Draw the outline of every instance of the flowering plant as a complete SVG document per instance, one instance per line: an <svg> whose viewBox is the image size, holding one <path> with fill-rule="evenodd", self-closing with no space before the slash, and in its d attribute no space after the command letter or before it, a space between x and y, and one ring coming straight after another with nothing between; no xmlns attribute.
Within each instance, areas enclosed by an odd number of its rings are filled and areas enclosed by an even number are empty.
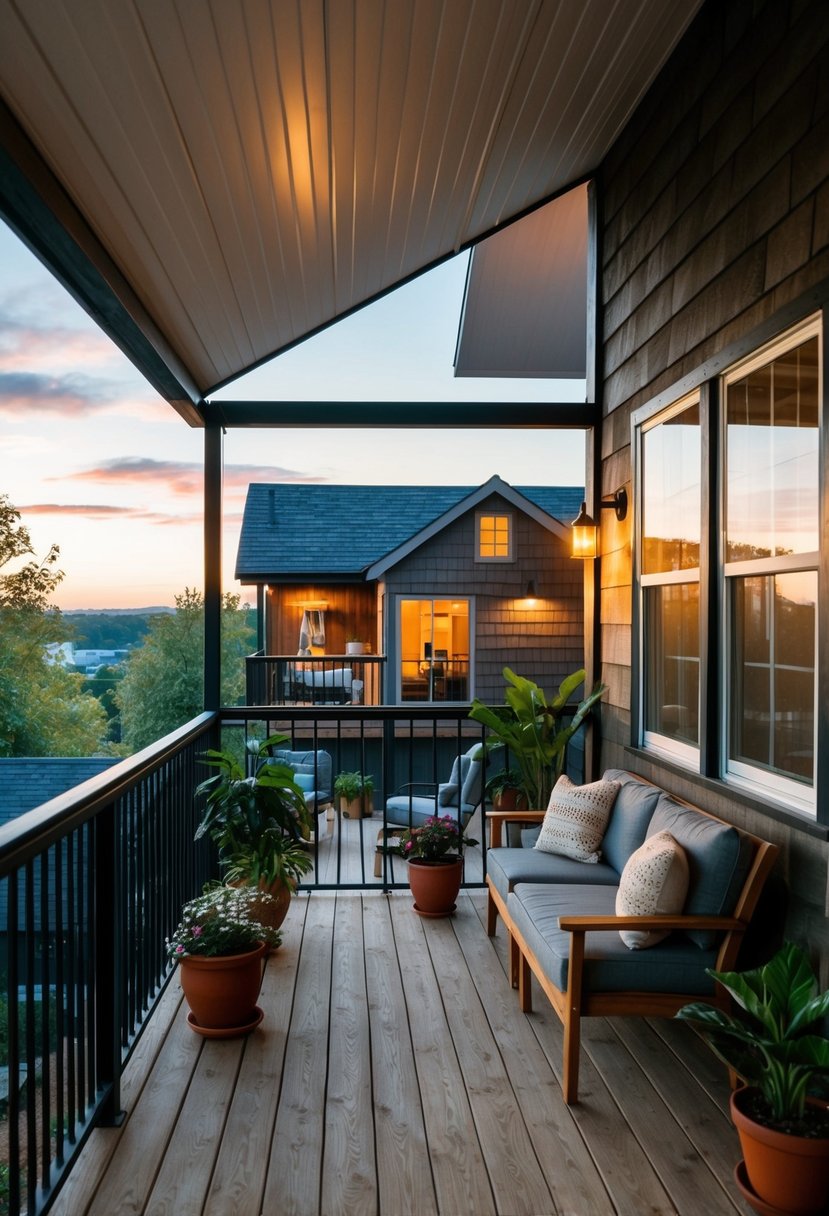
<svg viewBox="0 0 829 1216"><path fill-rule="evenodd" d="M477 841L464 835L459 828L457 819L448 814L442 817L434 816L428 818L422 826L408 829L398 837L398 850L407 859L414 859L429 862L436 862L443 858L453 860L455 856L460 856L465 846L475 846Z"/></svg>
<svg viewBox="0 0 829 1216"><path fill-rule="evenodd" d="M281 941L281 932L259 923L256 911L269 903L276 904L275 898L257 889L214 886L183 906L179 924L171 937L166 940L167 953L174 961L190 955L209 957L227 956L247 952L263 941L274 949Z"/></svg>

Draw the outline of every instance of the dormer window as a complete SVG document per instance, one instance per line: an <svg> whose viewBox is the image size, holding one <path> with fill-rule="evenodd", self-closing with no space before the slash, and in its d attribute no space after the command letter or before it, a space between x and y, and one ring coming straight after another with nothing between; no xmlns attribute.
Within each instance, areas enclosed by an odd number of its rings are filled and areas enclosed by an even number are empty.
<svg viewBox="0 0 829 1216"><path fill-rule="evenodd" d="M513 548L513 523L511 514L480 513L477 517L477 549L476 558L480 561L510 561L514 559Z"/></svg>

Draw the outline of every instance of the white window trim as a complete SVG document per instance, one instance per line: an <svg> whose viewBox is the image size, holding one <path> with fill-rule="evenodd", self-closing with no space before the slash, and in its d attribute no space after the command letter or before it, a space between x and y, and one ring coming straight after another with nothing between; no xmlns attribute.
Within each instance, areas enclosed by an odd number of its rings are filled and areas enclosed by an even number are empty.
<svg viewBox="0 0 829 1216"><path fill-rule="evenodd" d="M694 772L700 772L700 748L645 728L645 714L647 701L644 657L646 652L644 598L641 593L646 587L694 584L700 583L700 567L646 574L642 572L642 538L644 505L641 500L643 439L648 432L677 416L693 405L701 405L701 395L697 389L638 424L636 449L639 510L637 514L636 541L638 550L639 624L639 712L638 733L641 746L647 750L662 755ZM702 703L698 707L698 722L702 725Z"/></svg>
<svg viewBox="0 0 829 1216"><path fill-rule="evenodd" d="M745 358L727 369L720 378L723 407L721 411L720 457L718 472L722 551L719 555L717 576L722 590L724 609L721 627L721 707L720 732L721 780L754 796L773 799L789 809L816 817L816 777L818 757L817 731L819 686L818 619L815 615L815 678L813 752L814 763L812 784L808 785L730 757L729 724L733 710L730 640L732 633L732 596L728 581L739 578L758 577L773 577L778 574L814 571L818 574L817 606L820 594L820 552L816 551L748 560L743 562L725 562L725 501L727 481L726 404L728 386L813 338L817 338L822 353L822 313L813 314L768 342ZM818 398L818 428L823 428L823 361L821 356L819 363Z"/></svg>

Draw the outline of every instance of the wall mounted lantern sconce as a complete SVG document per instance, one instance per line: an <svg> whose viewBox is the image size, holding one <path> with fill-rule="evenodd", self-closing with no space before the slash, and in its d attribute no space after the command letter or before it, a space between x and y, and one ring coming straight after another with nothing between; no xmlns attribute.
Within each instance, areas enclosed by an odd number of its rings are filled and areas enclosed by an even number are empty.
<svg viewBox="0 0 829 1216"><path fill-rule="evenodd" d="M527 583L525 594L525 599L533 601L537 598L537 593L535 583L533 579L530 579Z"/></svg>
<svg viewBox="0 0 829 1216"><path fill-rule="evenodd" d="M583 502L578 516L572 523L572 557L579 559L592 559L598 556L598 526L586 509L586 502ZM617 520L622 521L626 518L628 503L627 491L622 487L612 495L601 500L600 505L601 509L614 509Z"/></svg>

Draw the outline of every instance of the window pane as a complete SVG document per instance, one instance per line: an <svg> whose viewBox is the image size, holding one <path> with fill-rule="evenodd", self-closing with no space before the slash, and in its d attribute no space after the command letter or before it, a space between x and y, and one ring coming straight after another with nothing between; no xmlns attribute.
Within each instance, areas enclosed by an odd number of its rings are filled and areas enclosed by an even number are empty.
<svg viewBox="0 0 829 1216"><path fill-rule="evenodd" d="M701 461L699 404L695 404L645 432L642 445L643 524L642 569L647 574L699 567L701 500Z"/></svg>
<svg viewBox="0 0 829 1216"><path fill-rule="evenodd" d="M726 489L727 493L726 527L727 537L726 561L735 561L816 551L818 542L818 339L813 338L727 387Z"/></svg>
<svg viewBox="0 0 829 1216"><path fill-rule="evenodd" d="M508 558L510 554L510 517L506 515L480 515L479 520L479 558Z"/></svg>
<svg viewBox="0 0 829 1216"><path fill-rule="evenodd" d="M817 573L813 572L731 579L732 593L730 759L811 784L813 779L815 690L815 640Z"/></svg>
<svg viewBox="0 0 829 1216"><path fill-rule="evenodd" d="M699 583L647 587L644 599L644 648L646 668L645 707L645 729L678 741L699 746Z"/></svg>

